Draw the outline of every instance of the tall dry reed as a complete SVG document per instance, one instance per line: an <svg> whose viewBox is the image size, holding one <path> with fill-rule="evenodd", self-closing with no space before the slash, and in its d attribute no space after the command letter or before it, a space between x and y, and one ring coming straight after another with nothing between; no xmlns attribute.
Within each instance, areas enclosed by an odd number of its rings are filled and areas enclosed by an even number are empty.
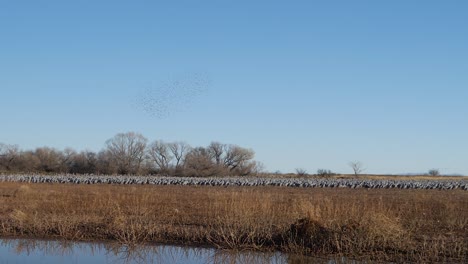
<svg viewBox="0 0 468 264"><path fill-rule="evenodd" d="M386 261L463 261L467 259L468 245L468 193L464 191L336 189L309 189L278 187L228 187L145 186L80 185L0 183L0 236L44 238L55 238L71 240L113 240L128 244L155 242L211 245L221 248L267 250L275 250L314 255L345 255L350 257Z"/></svg>

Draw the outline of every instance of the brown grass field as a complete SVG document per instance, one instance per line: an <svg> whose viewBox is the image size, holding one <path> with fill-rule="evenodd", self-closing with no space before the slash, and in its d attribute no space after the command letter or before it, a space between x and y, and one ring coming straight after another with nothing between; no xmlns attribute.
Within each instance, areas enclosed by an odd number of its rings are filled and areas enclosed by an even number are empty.
<svg viewBox="0 0 468 264"><path fill-rule="evenodd" d="M441 175L437 176L425 175L424 174L420 175L403 175L381 174L359 174L357 177L353 174L335 174L326 178L335 179L351 179L382 180L413 180L417 181L426 180L443 180L464 181L468 181L468 176L451 176ZM259 176L269 178L300 178L298 175L293 173L279 174L263 173L265 174L259 174ZM313 174L307 174L306 178L313 177L320 177Z"/></svg>
<svg viewBox="0 0 468 264"><path fill-rule="evenodd" d="M129 244L152 243L170 243L211 246L230 249L276 250L307 255L324 256L341 255L356 259L369 259L374 261L463 262L468 261L468 192L459 190L443 191L433 190L365 189L345 189L266 187L227 187L161 186L73 185L61 184L32 184L0 182L0 237L43 238L92 241L109 240Z"/></svg>

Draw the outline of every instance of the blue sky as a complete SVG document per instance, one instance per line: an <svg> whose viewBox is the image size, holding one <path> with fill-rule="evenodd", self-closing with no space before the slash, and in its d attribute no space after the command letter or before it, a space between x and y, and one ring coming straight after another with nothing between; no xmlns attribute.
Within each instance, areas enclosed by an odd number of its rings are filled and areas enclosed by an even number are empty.
<svg viewBox="0 0 468 264"><path fill-rule="evenodd" d="M133 131L140 132L151 140L183 140L194 146L205 145L212 141L237 144L255 150L257 159L263 162L268 170L288 172L300 167L312 172L322 168L344 173L351 172L347 162L357 160L365 164L368 173L424 172L436 167L444 173L468 173L468 15L468 1L190 1L0 1L0 142L20 145L24 150L46 145L61 149L68 146L77 149L100 150L107 139L120 132Z"/></svg>

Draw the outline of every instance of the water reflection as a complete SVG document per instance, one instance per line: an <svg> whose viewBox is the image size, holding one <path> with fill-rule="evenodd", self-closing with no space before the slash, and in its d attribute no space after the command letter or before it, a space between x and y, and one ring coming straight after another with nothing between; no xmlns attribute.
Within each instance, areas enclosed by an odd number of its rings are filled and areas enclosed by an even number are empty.
<svg viewBox="0 0 468 264"><path fill-rule="evenodd" d="M325 263L329 264L338 263L357 263L343 259L326 260L301 256L288 255L280 253L263 253L246 251L236 252L203 248L160 245L150 245L134 247L130 247L118 244L108 243L87 243L63 241L56 241L20 239L4 239L0 241L0 264L21 263L86 263L90 264L97 263L111 263L115 264L122 263L128 264L132 263L185 263L189 264L204 263L226 263L235 264L268 263L276 264L277 263L303 264L314 263Z"/></svg>

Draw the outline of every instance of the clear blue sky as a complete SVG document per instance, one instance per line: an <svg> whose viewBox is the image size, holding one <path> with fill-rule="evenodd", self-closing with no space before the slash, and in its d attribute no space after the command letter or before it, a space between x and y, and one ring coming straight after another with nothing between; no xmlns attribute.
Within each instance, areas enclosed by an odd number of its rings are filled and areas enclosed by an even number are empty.
<svg viewBox="0 0 468 264"><path fill-rule="evenodd" d="M167 141L184 140L193 146L206 145L211 141L236 144L254 149L258 160L262 161L268 170L288 172L300 167L312 172L322 168L344 173L351 172L347 162L357 160L365 164L368 173L424 172L437 167L444 173L468 173L468 1L395 1L84 1L0 1L0 142L20 145L24 150L46 145L60 149L68 146L77 149L100 150L107 139L120 132L138 131L151 140L160 139Z"/></svg>

